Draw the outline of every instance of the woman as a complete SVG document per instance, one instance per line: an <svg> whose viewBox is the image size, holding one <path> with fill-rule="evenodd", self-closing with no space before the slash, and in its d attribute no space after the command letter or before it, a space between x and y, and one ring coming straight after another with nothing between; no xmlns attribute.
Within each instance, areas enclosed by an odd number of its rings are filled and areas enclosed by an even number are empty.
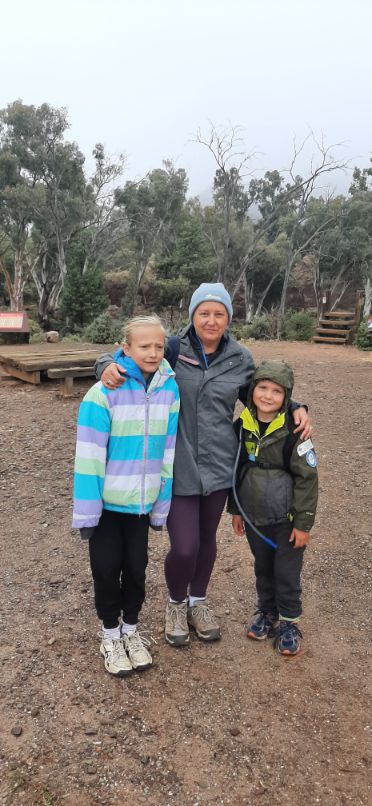
<svg viewBox="0 0 372 806"><path fill-rule="evenodd" d="M192 295L189 308L190 324L176 337L170 337L165 355L175 370L181 398L181 405L176 447L172 501L167 523L170 540L170 548L165 561L165 576L169 592L169 601L166 608L165 638L173 647L189 644L189 626L201 640L212 641L220 638L220 627L205 599L216 556L216 532L231 484L236 447L236 437L232 426L235 404L239 398L245 404L249 382L254 370L252 354L229 334L227 329L233 314L231 299L222 283L202 283ZM115 387L123 383L123 377L110 356L103 356L97 363L97 374L106 386ZM305 409L292 404L294 420L304 439L310 435L309 420Z"/></svg>

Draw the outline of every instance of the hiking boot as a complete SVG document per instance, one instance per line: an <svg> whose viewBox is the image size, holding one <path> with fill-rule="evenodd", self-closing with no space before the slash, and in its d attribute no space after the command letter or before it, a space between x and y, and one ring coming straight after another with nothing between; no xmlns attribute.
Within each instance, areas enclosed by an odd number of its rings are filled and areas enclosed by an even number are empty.
<svg viewBox="0 0 372 806"><path fill-rule="evenodd" d="M122 640L120 639L103 638L100 647L100 652L104 658L104 663L106 671L115 676L120 677L124 677L132 672L132 664L126 653Z"/></svg>
<svg viewBox="0 0 372 806"><path fill-rule="evenodd" d="M187 618L189 625L193 628L200 639L206 641L214 641L220 639L221 635L219 625L216 620L211 609L208 606L205 600L200 600L195 603L194 606L187 609Z"/></svg>
<svg viewBox="0 0 372 806"><path fill-rule="evenodd" d="M174 646L182 646L189 643L189 629L187 621L187 603L185 602L178 603L168 602L166 607L165 622L165 638L168 643Z"/></svg>
<svg viewBox="0 0 372 806"><path fill-rule="evenodd" d="M280 654L288 656L294 656L300 651L302 634L297 623L285 620L280 620L279 625L279 629L274 639L274 646Z"/></svg>
<svg viewBox="0 0 372 806"><path fill-rule="evenodd" d="M140 671L149 668L152 664L152 657L146 647L150 645L150 640L140 635L141 634L137 631L122 635L122 640L130 661L134 670Z"/></svg>
<svg viewBox="0 0 372 806"><path fill-rule="evenodd" d="M254 615L258 616L246 630L247 637L257 640L262 640L273 637L275 632L275 629L278 623L278 619L272 613L259 610Z"/></svg>

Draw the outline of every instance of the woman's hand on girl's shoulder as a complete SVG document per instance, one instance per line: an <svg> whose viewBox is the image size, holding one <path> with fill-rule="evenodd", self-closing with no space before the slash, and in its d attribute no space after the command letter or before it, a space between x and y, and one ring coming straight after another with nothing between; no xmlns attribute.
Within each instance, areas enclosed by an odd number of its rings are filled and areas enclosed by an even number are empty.
<svg viewBox="0 0 372 806"><path fill-rule="evenodd" d="M107 366L102 373L101 381L106 388L113 389L119 388L126 380L125 376L126 374L125 369L118 364L113 362Z"/></svg>

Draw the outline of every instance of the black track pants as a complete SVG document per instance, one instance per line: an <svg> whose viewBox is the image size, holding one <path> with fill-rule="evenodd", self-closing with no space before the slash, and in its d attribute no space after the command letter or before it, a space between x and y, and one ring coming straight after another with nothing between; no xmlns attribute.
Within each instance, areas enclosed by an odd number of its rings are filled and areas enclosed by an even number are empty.
<svg viewBox="0 0 372 806"><path fill-rule="evenodd" d="M300 616L302 611L301 594L301 573L303 561L304 548L295 549L289 539L293 526L289 523L258 527L263 534L277 543L278 548L274 549L257 536L245 522L246 535L255 560L254 565L258 603L258 607L263 611L289 618L296 618Z"/></svg>
<svg viewBox="0 0 372 806"><path fill-rule="evenodd" d="M135 625L145 597L145 578L148 559L148 543L149 517L119 513L108 510L103 510L102 516L89 543L90 559L95 595L95 604L98 616L103 622L103 626L108 629L116 627L122 610L124 622Z"/></svg>

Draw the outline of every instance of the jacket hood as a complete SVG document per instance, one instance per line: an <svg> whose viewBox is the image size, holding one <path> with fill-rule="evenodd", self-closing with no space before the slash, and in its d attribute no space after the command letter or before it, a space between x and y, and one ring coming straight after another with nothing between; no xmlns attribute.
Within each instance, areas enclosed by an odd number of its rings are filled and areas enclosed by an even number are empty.
<svg viewBox="0 0 372 806"><path fill-rule="evenodd" d="M263 361L254 372L247 396L247 407L251 410L256 410L252 399L253 389L257 382L261 380L269 380L282 386L285 390L285 396L282 411L286 410L290 401L294 384L294 376L292 368L286 363L282 361Z"/></svg>
<svg viewBox="0 0 372 806"><path fill-rule="evenodd" d="M131 357L125 355L122 349L118 349L113 357L115 362L124 368L128 377L134 378L142 384L146 386L146 381L140 369ZM175 375L167 360L163 358L155 375L158 373L162 376L166 376Z"/></svg>

